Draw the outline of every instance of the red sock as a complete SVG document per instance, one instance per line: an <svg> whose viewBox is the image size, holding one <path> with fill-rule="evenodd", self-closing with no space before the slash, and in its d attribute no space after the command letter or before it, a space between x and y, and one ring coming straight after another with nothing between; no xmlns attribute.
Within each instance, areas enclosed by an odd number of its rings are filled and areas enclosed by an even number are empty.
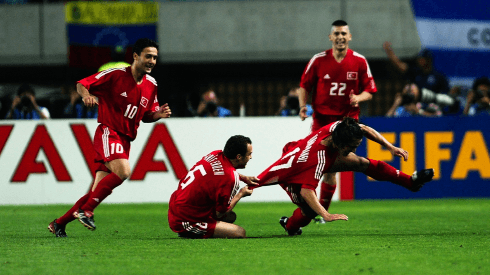
<svg viewBox="0 0 490 275"><path fill-rule="evenodd" d="M99 182L96 188L92 193L86 203L80 208L87 211L93 211L105 198L111 194L113 189L120 185L123 181L113 172L106 176L101 180Z"/></svg>
<svg viewBox="0 0 490 275"><path fill-rule="evenodd" d="M411 176L404 173L398 170L386 163L382 161L375 160L369 159L370 163L367 170L363 173L374 179L380 181L389 181L398 185L408 188L412 186Z"/></svg>
<svg viewBox="0 0 490 275"><path fill-rule="evenodd" d="M297 230L301 227L303 227L307 225L311 222L312 219L305 216L301 213L301 209L297 208L293 213L293 214L288 220L286 224L287 231L288 230L293 230L293 231Z"/></svg>
<svg viewBox="0 0 490 275"><path fill-rule="evenodd" d="M335 192L337 185L330 185L322 181L321 185L320 194L320 203L327 211L329 207L333 196Z"/></svg>
<svg viewBox="0 0 490 275"><path fill-rule="evenodd" d="M76 219L77 218L73 217L73 213L79 209L82 205L86 203L91 193L92 193L90 189L88 192L88 193L83 196L75 203L73 207L69 210L62 216L56 220L56 223L63 225L68 223Z"/></svg>

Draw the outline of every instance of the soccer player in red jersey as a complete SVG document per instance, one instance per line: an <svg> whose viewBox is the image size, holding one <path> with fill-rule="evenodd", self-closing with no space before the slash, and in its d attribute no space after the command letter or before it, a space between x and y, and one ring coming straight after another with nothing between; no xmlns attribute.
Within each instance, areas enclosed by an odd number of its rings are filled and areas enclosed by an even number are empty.
<svg viewBox="0 0 490 275"><path fill-rule="evenodd" d="M232 223L236 220L236 214L232 210L241 198L251 195L252 191L246 186L240 189L239 182L241 180L248 184L253 185L259 180L255 177L242 176L235 170L244 168L252 156L252 146L250 138L239 135L229 137L223 151L219 150L209 153L194 165L185 178L180 181L177 189L171 196L169 204L168 219L170 228L181 237L188 238L246 238L246 233L243 228Z"/></svg>
<svg viewBox="0 0 490 275"><path fill-rule="evenodd" d="M309 224L312 219L319 215L326 221L349 220L345 214L330 214L317 197L315 191L323 174L347 171L361 172L379 181L389 181L415 192L419 191L421 187L433 178L433 169L426 169L414 172L412 176L405 174L384 162L358 156L354 153L364 137L374 141L384 146L395 156L403 157L406 162L409 153L401 148L395 147L373 128L360 124L353 118L346 117L341 121L334 122L315 131L303 139L289 143L284 146L281 158L265 170L259 176L259 185L250 187L252 190L257 187L275 184L279 184L288 194L293 202L299 206L290 217L281 217L280 223L290 235L300 235L303 227Z"/></svg>
<svg viewBox="0 0 490 275"><path fill-rule="evenodd" d="M157 84L154 78L148 75L156 64L158 53L158 44L150 39L144 38L136 41L133 50L133 62L131 66L124 68L115 68L102 71L78 81L77 89L86 107L92 107L98 104L98 120L99 124L96 130L94 138L94 148L96 152L96 157L95 161L101 163L96 172L95 179L88 193L79 199L71 209L62 216L49 224L48 229L58 237L66 237L65 228L66 224L77 218L85 226L90 230L95 230L93 210L118 186L131 175L129 160L130 142L135 139L140 122L154 122L162 118L170 117L171 111L167 103L159 107L157 96Z"/></svg>
<svg viewBox="0 0 490 275"><path fill-rule="evenodd" d="M329 39L332 43L332 48L314 55L307 65L303 73L298 91L300 107L299 117L303 120L308 117L306 103L308 94L314 90L312 94L313 120L311 130L313 132L330 123L340 120L345 116L359 119L360 108L358 103L370 100L377 89L366 58L358 53L349 49L349 42L353 38L346 22L342 20L336 20L332 25ZM320 191L320 201L327 210L337 186L336 173L327 173L323 178L323 182Z"/></svg>

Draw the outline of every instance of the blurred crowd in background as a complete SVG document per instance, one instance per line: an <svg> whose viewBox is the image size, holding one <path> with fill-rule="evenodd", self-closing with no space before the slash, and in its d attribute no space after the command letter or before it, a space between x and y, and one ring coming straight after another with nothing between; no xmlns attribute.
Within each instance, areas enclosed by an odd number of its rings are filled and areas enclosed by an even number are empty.
<svg viewBox="0 0 490 275"><path fill-rule="evenodd" d="M241 64L237 63L209 64L158 64L152 75L157 79L159 86L159 102L169 102L175 117L225 117L248 116L298 116L299 105L296 91L305 62ZM382 46L386 53L387 59L369 60L378 91L370 102L364 103L361 107L363 116L407 117L412 116L473 116L490 114L490 81L488 76L475 76L472 87L451 86L441 69L433 67L431 50L422 49L418 55L409 59L398 59L389 42L385 42ZM86 108L76 90L76 81L97 71L64 68L40 68L30 68L31 76L22 76L27 82L11 84L0 84L0 118L5 119L42 119L97 118L97 109ZM60 71L63 76L56 78L59 83L46 83L35 78L36 70L40 71L45 70ZM98 71L115 66L129 66L130 60L122 60L113 54L113 61L101 67ZM186 79L187 75L194 72L200 76L196 78ZM309 116L313 112L309 104Z"/></svg>

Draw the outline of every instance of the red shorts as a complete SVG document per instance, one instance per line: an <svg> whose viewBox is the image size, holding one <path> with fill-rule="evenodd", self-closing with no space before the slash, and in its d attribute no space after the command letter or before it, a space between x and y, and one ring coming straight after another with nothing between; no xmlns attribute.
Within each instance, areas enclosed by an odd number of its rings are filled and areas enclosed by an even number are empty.
<svg viewBox="0 0 490 275"><path fill-rule="evenodd" d="M100 124L97 128L94 137L94 147L96 154L95 161L103 163L109 162L116 159L129 159L130 145L130 140L127 136L120 134L117 132L104 125Z"/></svg>
<svg viewBox="0 0 490 275"><path fill-rule="evenodd" d="M211 238L214 234L214 232L216 227L217 221L210 218L205 222L194 222L182 221L178 219L169 211L168 216L169 225L172 231L178 233L179 237L189 238L196 239L204 239Z"/></svg>
<svg viewBox="0 0 490 275"><path fill-rule="evenodd" d="M342 115L325 115L317 113L313 113L313 120L311 128L311 132L313 132L333 122L335 122L341 120L346 116ZM358 115L354 115L354 116L349 115L349 117L351 117L357 120L359 120L359 116Z"/></svg>

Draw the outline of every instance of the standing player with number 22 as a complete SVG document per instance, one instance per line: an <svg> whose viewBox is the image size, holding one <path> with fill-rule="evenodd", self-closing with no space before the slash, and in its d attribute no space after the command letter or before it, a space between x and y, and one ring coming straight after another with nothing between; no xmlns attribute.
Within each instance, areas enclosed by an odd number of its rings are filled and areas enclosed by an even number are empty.
<svg viewBox="0 0 490 275"><path fill-rule="evenodd" d="M349 49L349 42L353 39L346 21L340 20L333 21L329 39L332 43L332 48L317 54L309 61L303 73L298 91L300 107L299 115L302 121L308 118L306 104L308 94L314 90L312 94L313 120L311 129L312 133L333 122L341 120L345 117L350 117L358 120L360 111L359 103L370 100L377 89L366 58L358 53ZM336 173L326 173L323 177L320 192L320 202L327 211L337 186Z"/></svg>
<svg viewBox="0 0 490 275"><path fill-rule="evenodd" d="M96 230L93 211L113 190L129 177L131 172L129 162L130 142L135 139L140 122L154 122L162 118L170 117L171 111L167 104L159 106L157 95L157 84L154 78L148 75L156 64L158 53L158 46L156 42L146 38L138 39L133 48L133 62L131 66L123 68L115 68L102 71L78 81L77 89L86 107L92 107L98 104L98 120L99 124L94 135L94 147L96 154L96 162L101 163L97 169L94 181L87 194L81 197L69 211L49 224L48 229L58 237L66 237L65 228L66 224L78 218L81 223L90 230Z"/></svg>

